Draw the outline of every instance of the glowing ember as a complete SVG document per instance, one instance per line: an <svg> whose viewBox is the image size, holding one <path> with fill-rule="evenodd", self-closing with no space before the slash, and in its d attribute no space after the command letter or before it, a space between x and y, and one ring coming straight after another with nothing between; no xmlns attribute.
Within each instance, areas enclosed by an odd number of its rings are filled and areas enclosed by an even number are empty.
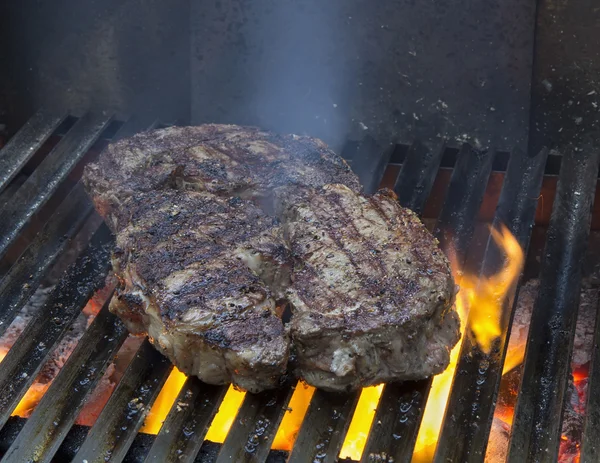
<svg viewBox="0 0 600 463"><path fill-rule="evenodd" d="M504 225L499 231L491 228L491 236L506 256L504 267L496 274L488 277L482 277L462 273L458 267L454 256L450 256L453 272L455 279L460 286L460 290L456 300L456 308L461 320L461 332L464 336L466 319L469 315L469 328L483 351L489 352L493 342L501 333L500 318L503 300L508 292L516 284L524 262L524 255L516 239ZM417 462L432 461L449 394L460 350L461 341L452 349L449 367L441 374L434 378L425 409L422 422L417 439L413 461Z"/></svg>
<svg viewBox="0 0 600 463"><path fill-rule="evenodd" d="M365 388L362 391L343 445L340 455L340 459L349 458L360 461L375 414L383 389L383 384Z"/></svg>

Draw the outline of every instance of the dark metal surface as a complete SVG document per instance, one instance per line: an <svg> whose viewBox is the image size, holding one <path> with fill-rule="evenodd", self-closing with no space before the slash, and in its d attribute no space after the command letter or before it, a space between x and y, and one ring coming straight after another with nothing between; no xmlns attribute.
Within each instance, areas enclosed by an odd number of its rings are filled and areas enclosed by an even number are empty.
<svg viewBox="0 0 600 463"><path fill-rule="evenodd" d="M156 128L159 124L159 121L151 114L145 114L143 115L135 115L129 118L121 127L115 135L114 140L118 140L131 137L138 133Z"/></svg>
<svg viewBox="0 0 600 463"><path fill-rule="evenodd" d="M357 173L366 193L371 194L376 192L378 188L390 158L392 151L389 147L384 150L373 138L368 137L358 143L352 161L353 172Z"/></svg>
<svg viewBox="0 0 600 463"><path fill-rule="evenodd" d="M546 243L540 278L540 289L532 313L522 381L514 416L508 462L547 462L556 461L560 439L562 413L564 402L579 301L582 263L586 251L590 228L591 212L596 186L600 155L600 149L597 140L587 140L564 155Z"/></svg>
<svg viewBox="0 0 600 463"><path fill-rule="evenodd" d="M214 386L203 383L196 377L190 377L186 381L153 444L145 460L148 463L153 462L157 463L170 462L191 462L195 461L211 422L218 410L220 404L227 390L227 386Z"/></svg>
<svg viewBox="0 0 600 463"><path fill-rule="evenodd" d="M502 312L500 316L501 334L489 354L484 353L479 347L471 330L467 329L464 335L456 371L434 460L439 463L451 461L470 462L480 462L484 459L505 357L507 345L517 293L517 288L513 287L502 302ZM526 256L533 224L548 151L544 150L535 156L529 156L519 151L512 154L508 166L493 225L497 229L504 223L516 239ZM505 258L490 235L480 273L484 277L497 273L505 263ZM468 320L465 326L470 326Z"/></svg>
<svg viewBox="0 0 600 463"><path fill-rule="evenodd" d="M386 384L381 397L360 463L371 463L379 458L381 463L410 462L412 457L415 444L425 405L430 389L431 381L425 379L424 381Z"/></svg>
<svg viewBox="0 0 600 463"><path fill-rule="evenodd" d="M41 4L36 0L24 0L18 3L0 3L0 42L7 45L0 50L0 66L3 70L0 80L0 109L9 114L4 117L18 125L40 107L65 107L78 115L92 108L103 107L118 113L160 114L166 123L178 119L188 122L190 103L190 37L189 0L173 0L167 3L161 0L109 0L99 3L83 3L76 0L58 0L51 4Z"/></svg>
<svg viewBox="0 0 600 463"><path fill-rule="evenodd" d="M598 107L600 103L600 89L597 78L600 74L600 61L597 56L600 45L600 12L593 7L593 3L587 0L541 0L536 2L537 7L533 69L531 92L530 151L535 153L544 146L563 152L573 140L578 140L584 135L598 130L600 122Z"/></svg>
<svg viewBox="0 0 600 463"><path fill-rule="evenodd" d="M4 255L7 249L37 210L44 205L74 167L98 138L111 120L110 116L89 113L78 121L75 125L51 152L25 182L0 212L1 219L0 224L0 257Z"/></svg>
<svg viewBox="0 0 600 463"><path fill-rule="evenodd" d="M108 268L110 250L112 241L108 230L103 224L96 233L85 251L69 269L65 275L51 293L44 305L35 315L9 351L2 362L0 370L0 427L4 425L11 413L34 380L51 351L74 321L95 290L103 287Z"/></svg>
<svg viewBox="0 0 600 463"><path fill-rule="evenodd" d="M50 462L78 415L86 399L101 378L112 357L129 334L124 325L107 310L110 297L84 334L66 363L28 419L25 426L2 460L3 462L20 461Z"/></svg>
<svg viewBox="0 0 600 463"><path fill-rule="evenodd" d="M517 146L525 149L527 143L535 3L503 0L475 1L442 0L431 2L404 0L369 2L357 0L258 0L251 2L210 0L192 3L192 123L217 122L251 124L282 132L304 133L325 139L337 152L347 139L361 140L369 134L384 149L392 142L404 142L418 138L426 141L442 136L457 145L463 141L505 149Z"/></svg>
<svg viewBox="0 0 600 463"><path fill-rule="evenodd" d="M359 397L359 391L348 394L331 393L316 389L290 455L287 463L300 463L316 461L323 463L333 463L338 461L338 455Z"/></svg>
<svg viewBox="0 0 600 463"><path fill-rule="evenodd" d="M490 174L495 153L477 150L466 144L462 147L450 181L444 202L434 233L440 242L441 248L449 257L453 252L458 259L457 263L461 265L466 255L476 218L483 198Z"/></svg>
<svg viewBox="0 0 600 463"><path fill-rule="evenodd" d="M10 140L7 144L0 152L0 191L1 193L17 173L50 136L63 120L65 116L61 114L54 114L44 110L40 110L33 116L26 123Z"/></svg>
<svg viewBox="0 0 600 463"><path fill-rule="evenodd" d="M429 144L425 144L419 141L415 141L410 147L405 160L398 175L393 189L398 196L399 203L419 214L420 214L430 193L438 171L444 150L444 144L441 140Z"/></svg>
<svg viewBox="0 0 600 463"><path fill-rule="evenodd" d="M483 153L473 150L469 145L464 145L460 152L455 168L453 172L444 204L433 234L440 240L441 247L448 256L453 251L459 265L464 261L469 243L472 237L474 223L480 207L491 170L494 153ZM374 423L387 423L383 429L376 424L372 428L377 431L370 433L363 455L363 461L368 461L369 455L383 455L395 462L407 462L411 460L418 431L429 392L431 380L416 382L410 391L404 384L389 384L385 386L383 394L386 402L381 401L374 418ZM402 195L404 188L408 189L413 186L409 183L405 186L401 184L397 186ZM428 175L429 168L418 170L418 175ZM419 204L425 200L417 197ZM424 189L421 194L426 194Z"/></svg>
<svg viewBox="0 0 600 463"><path fill-rule="evenodd" d="M0 336L4 333L18 312L36 290L52 265L69 244L70 240L79 230L92 210L92 205L81 184L78 184L67 197L32 243L24 252L19 259L0 282Z"/></svg>
<svg viewBox="0 0 600 463"><path fill-rule="evenodd" d="M171 363L156 350L146 339L142 344L94 425L90 431L75 457L76 461L86 460L90 463L110 461L119 462L123 460L146 416L173 367Z"/></svg>
<svg viewBox="0 0 600 463"><path fill-rule="evenodd" d="M251 394L247 393L218 456L217 463L242 462L265 462L268 456L279 425L287 410L287 406L294 390L289 387L283 387L275 391L268 391L258 394Z"/></svg>

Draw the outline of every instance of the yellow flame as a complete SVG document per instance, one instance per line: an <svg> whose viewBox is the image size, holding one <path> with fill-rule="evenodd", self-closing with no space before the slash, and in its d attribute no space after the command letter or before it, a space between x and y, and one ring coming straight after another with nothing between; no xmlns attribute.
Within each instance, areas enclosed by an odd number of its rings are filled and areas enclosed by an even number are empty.
<svg viewBox="0 0 600 463"><path fill-rule="evenodd" d="M305 415L307 411L313 395L315 391L314 387L310 386L303 382L298 382L288 404L288 408L282 420L275 436L272 449L290 451L292 448Z"/></svg>
<svg viewBox="0 0 600 463"><path fill-rule="evenodd" d="M506 256L503 268L496 274L486 278L468 274L462 274L453 255L450 256L453 274L460 287L456 300L456 308L461 321L461 332L464 336L465 322L469 315L469 326L482 350L489 353L495 339L501 334L500 317L504 298L510 289L516 284L524 263L524 255L516 239L503 224L499 231L491 228L491 235L496 244L502 249ZM460 351L463 337L452 350L448 368L441 374L434 378L425 409L415 448L413 463L432 461Z"/></svg>
<svg viewBox="0 0 600 463"><path fill-rule="evenodd" d="M181 372L175 367L174 367L145 419L144 424L140 430L140 432L151 434L157 434L159 431L186 380L186 375Z"/></svg>
<svg viewBox="0 0 600 463"><path fill-rule="evenodd" d="M219 408L219 409L212 422L205 439L217 443L223 443L233 423L245 396L245 393L237 389L232 385L230 385Z"/></svg>
<svg viewBox="0 0 600 463"><path fill-rule="evenodd" d="M360 460L366 443L367 439L384 386L382 383L381 385L363 388L355 410L339 456L340 459L349 458L356 461Z"/></svg>
<svg viewBox="0 0 600 463"><path fill-rule="evenodd" d="M471 308L469 322L469 326L482 350L486 353L490 353L494 340L501 335L500 317L502 312L502 305L505 297L517 282L523 266L524 254L517 240L503 224L500 229L491 228L490 232L493 239L504 252L506 256L505 264L499 273L486 278L480 278L470 275L463 276L461 283L461 290L468 299L467 306Z"/></svg>
<svg viewBox="0 0 600 463"><path fill-rule="evenodd" d="M434 377L424 412L415 447L413 459L413 463L428 462L433 460L437 439L442 422L451 385L459 355L461 342L459 342L451 351L449 365L445 371ZM456 306L461 322L461 333L463 333L467 313L461 300L462 298L457 297Z"/></svg>

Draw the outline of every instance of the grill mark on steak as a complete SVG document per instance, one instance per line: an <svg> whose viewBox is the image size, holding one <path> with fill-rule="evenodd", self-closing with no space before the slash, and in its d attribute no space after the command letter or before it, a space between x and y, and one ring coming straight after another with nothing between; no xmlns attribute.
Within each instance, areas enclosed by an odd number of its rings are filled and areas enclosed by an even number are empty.
<svg viewBox="0 0 600 463"><path fill-rule="evenodd" d="M377 194L368 201L342 185L328 185L318 191L312 189L281 196L279 208L292 250L304 263L303 272L294 272L294 281L289 296L295 307L289 330L297 352L297 373L310 383L324 389L341 391L384 381L424 377L441 372L448 362L450 348L458 341L458 319L453 311L449 319L445 316L454 296L454 285L446 258L434 252L436 243L414 214L405 212L388 193ZM306 243L311 241L316 226L325 232L319 252L306 252ZM416 259L413 250L416 243L428 250L420 261ZM398 224L388 225L386 210L398 217ZM331 247L334 259L327 259L327 246ZM436 273L427 271L429 267L446 271ZM298 194L305 199L301 202L293 200ZM403 261L402 256L409 256L411 265ZM404 355L408 345L413 356ZM331 284L341 286L332 291Z"/></svg>

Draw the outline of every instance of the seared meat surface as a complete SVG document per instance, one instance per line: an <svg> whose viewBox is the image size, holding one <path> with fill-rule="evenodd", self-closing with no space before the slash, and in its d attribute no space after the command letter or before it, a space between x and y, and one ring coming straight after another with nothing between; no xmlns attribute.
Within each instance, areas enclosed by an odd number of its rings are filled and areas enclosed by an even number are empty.
<svg viewBox="0 0 600 463"><path fill-rule="evenodd" d="M357 191L361 190L360 182L343 159L331 151L320 140L292 135L283 136L253 128L230 125L203 125L196 127L173 127L142 133L110 145L102 154L98 162L87 166L84 181L93 198L97 209L107 220L108 225L115 231L128 223L129 199L139 193L168 188L202 191L206 191L225 196L240 196L246 198L268 198L274 188L284 185L295 184L317 187L330 183L342 183Z"/></svg>
<svg viewBox="0 0 600 463"><path fill-rule="evenodd" d="M284 235L296 260L292 284L287 295L294 309L290 332L296 351L298 374L312 385L329 390L345 390L388 381L424 378L442 372L449 363L449 347L458 342L459 322L456 312L451 309L456 289L448 262L431 235L413 212L401 207L392 191L382 191L369 198L341 185L328 185L318 189L289 188L278 193L278 211L284 224Z"/></svg>
<svg viewBox="0 0 600 463"><path fill-rule="evenodd" d="M147 333L153 344L187 375L193 374L210 384L233 382L250 391L258 391L276 386L280 377L286 370L289 342L277 310L277 286L287 286L289 279L288 253L274 220L251 203L238 198L224 199L207 192L161 191L137 196L130 224L117 234L117 248L113 257L113 268L121 281L109 308L124 321L131 332L141 334ZM268 288L267 281L276 289Z"/></svg>
<svg viewBox="0 0 600 463"><path fill-rule="evenodd" d="M120 283L110 306L134 334L143 334L181 370L214 385L230 382L253 392L276 387L281 376L291 369L310 384L329 390L346 390L387 381L422 378L441 372L448 364L449 352L458 339L458 317L452 307L455 289L448 262L416 215L400 206L392 192L382 192L370 197L361 194L361 185L346 163L318 140L295 136L279 136L253 128L219 125L154 130L110 145L96 163L85 167L84 182L98 210L118 237L112 265ZM292 322L285 327L280 316L282 307L289 302L293 308Z"/></svg>

